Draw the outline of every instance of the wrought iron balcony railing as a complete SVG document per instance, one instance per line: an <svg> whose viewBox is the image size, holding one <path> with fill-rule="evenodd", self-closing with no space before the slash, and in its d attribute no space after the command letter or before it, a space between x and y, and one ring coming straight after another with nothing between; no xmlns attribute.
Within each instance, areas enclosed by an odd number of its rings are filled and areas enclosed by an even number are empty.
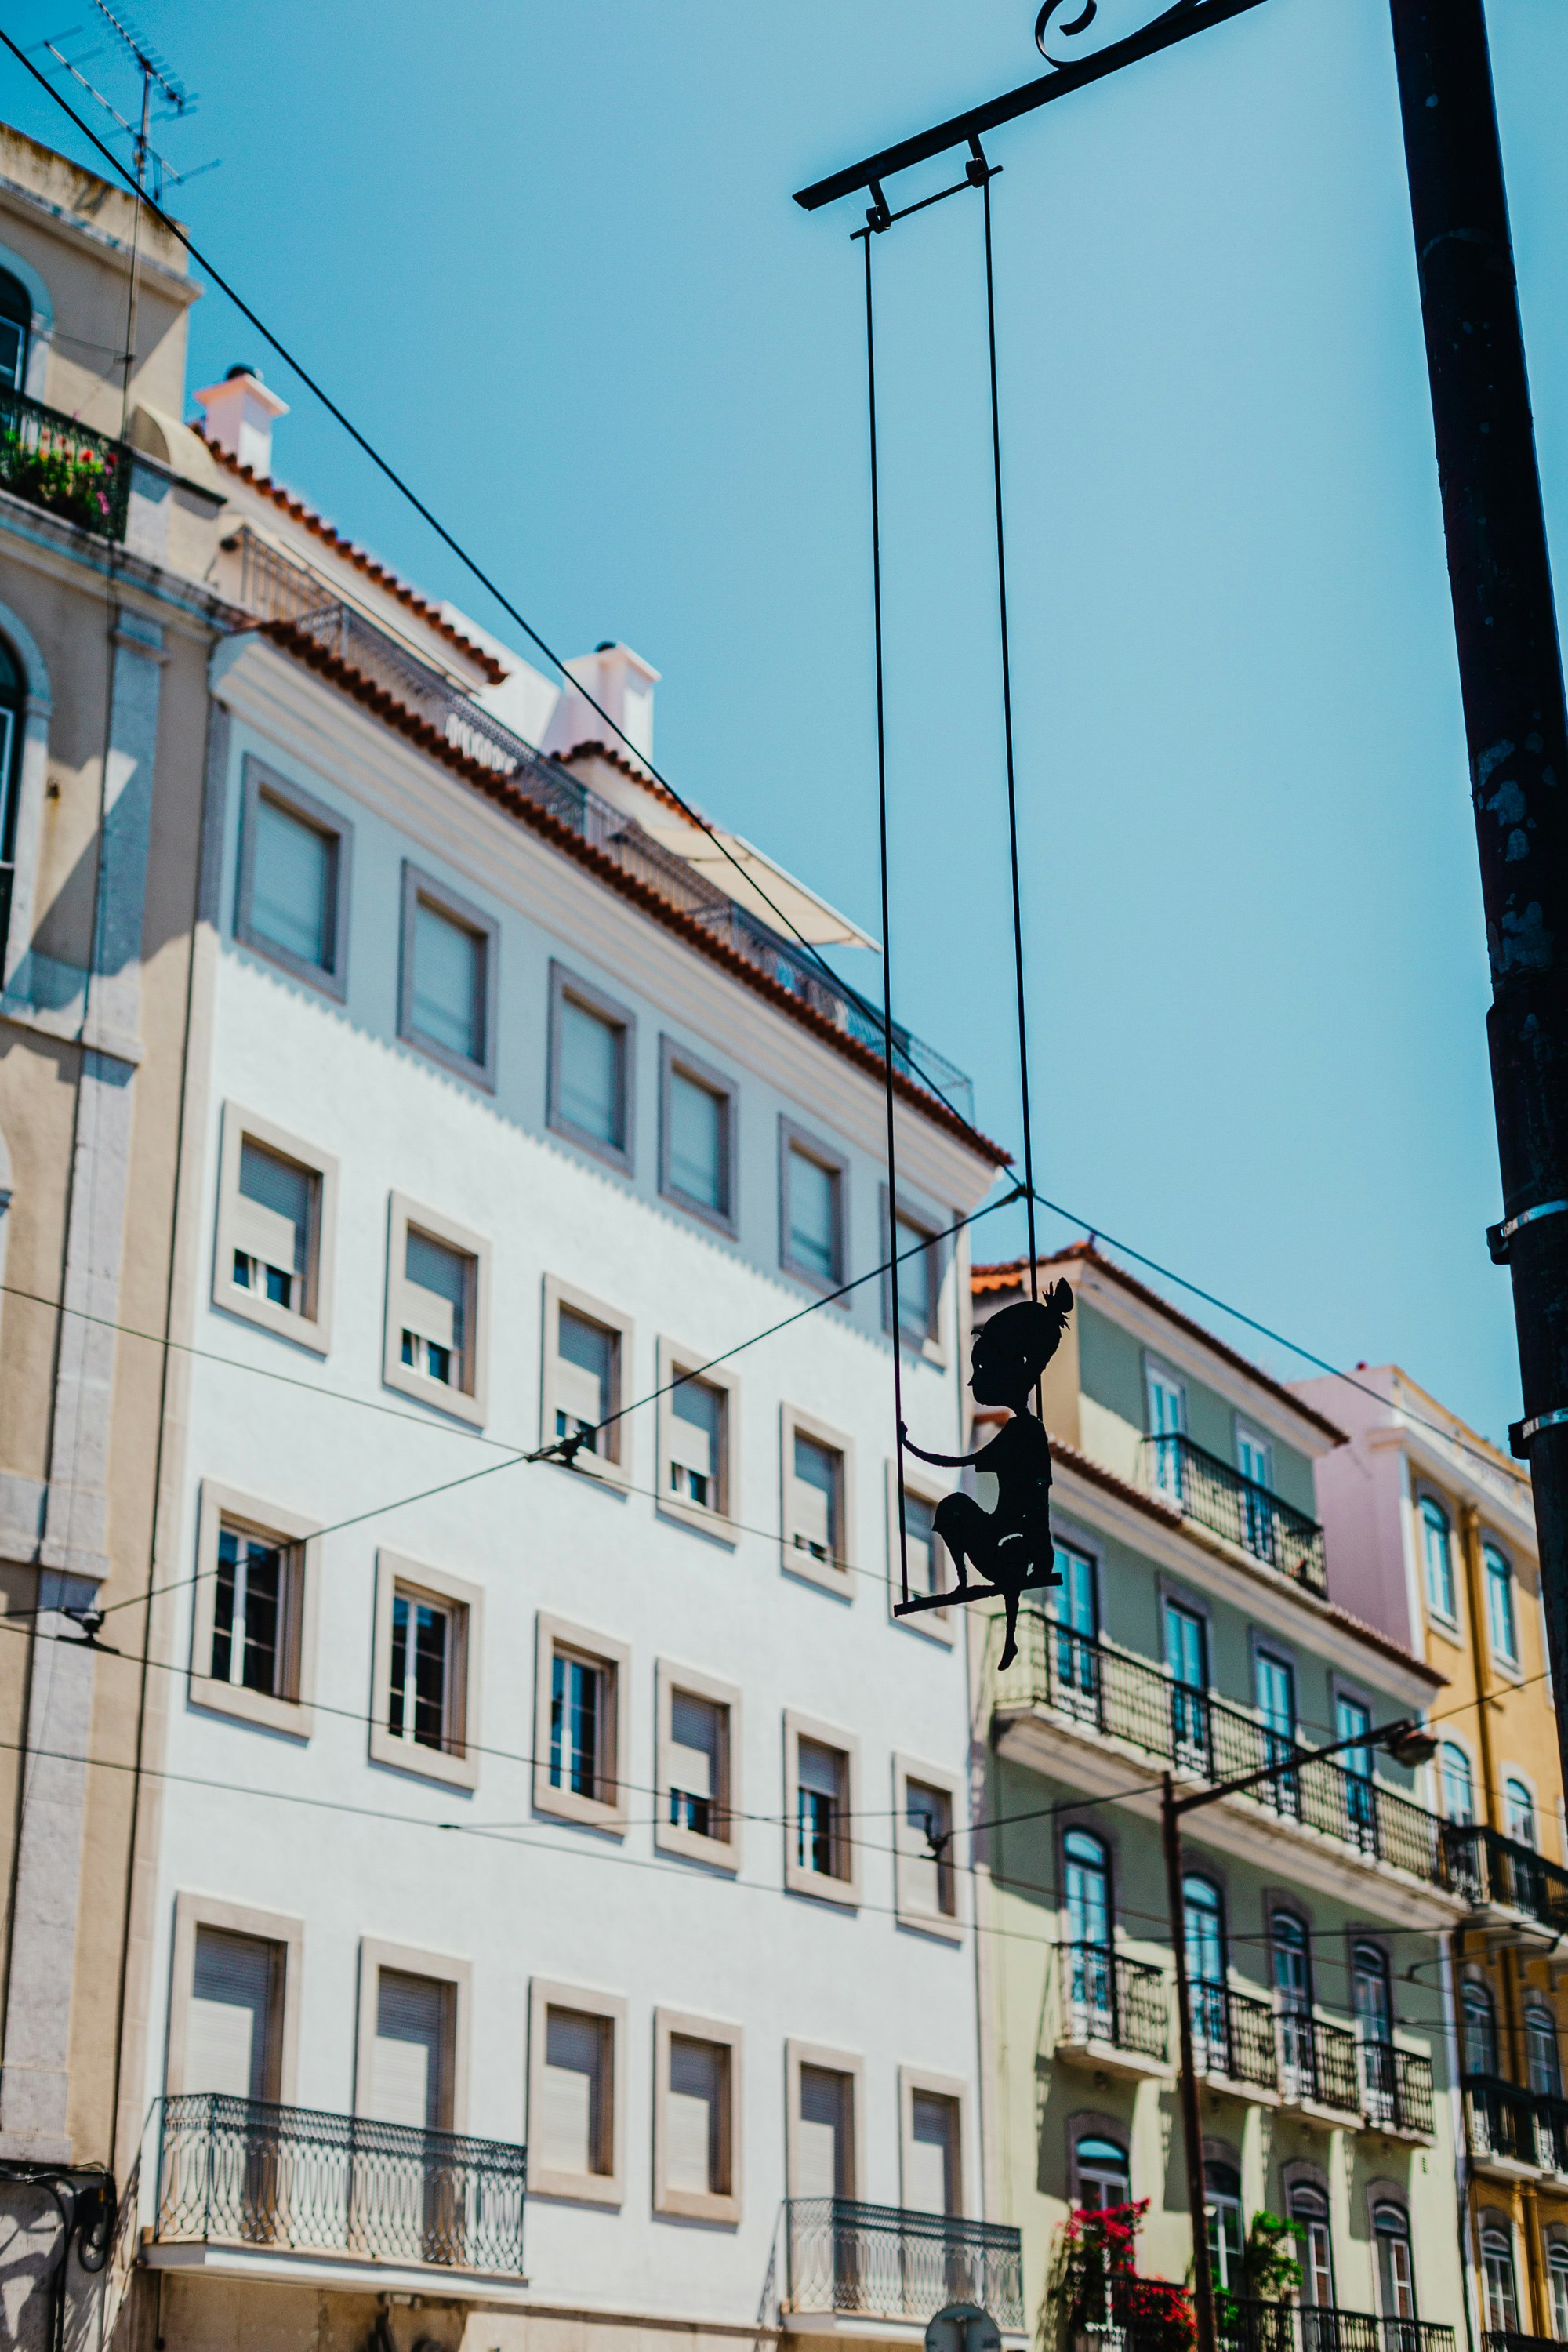
<svg viewBox="0 0 1568 2352"><path fill-rule="evenodd" d="M1363 2041L1359 2045L1362 2083L1362 2112L1369 2123L1397 2131L1429 2136L1434 2132L1433 2073L1427 2057L1387 2043Z"/></svg>
<svg viewBox="0 0 1568 2352"><path fill-rule="evenodd" d="M1495 2075L1469 2073L1462 2077L1468 2143L1472 2157L1483 2161L1490 2159L1558 2177L1568 2176L1568 2101L1557 2095L1536 2093Z"/></svg>
<svg viewBox="0 0 1568 2352"><path fill-rule="evenodd" d="M1068 2036L1077 2042L1094 2041L1163 2063L1168 2052L1168 1982L1162 1969L1134 1960L1103 1944L1074 1943L1064 1946L1064 2020Z"/></svg>
<svg viewBox="0 0 1568 2352"><path fill-rule="evenodd" d="M83 425L14 389L0 387L0 488L100 538L119 541L124 535L133 460L125 445Z"/></svg>
<svg viewBox="0 0 1568 2352"><path fill-rule="evenodd" d="M1358 2045L1354 2034L1295 2009L1283 2006L1278 2019L1279 2040L1279 2087L1287 2104L1305 2104L1357 2117L1362 2114L1361 2084L1357 2063Z"/></svg>
<svg viewBox="0 0 1568 2352"><path fill-rule="evenodd" d="M1324 2305L1297 2305L1296 2317L1303 2352L1454 2352L1455 2334L1451 2325L1363 2314Z"/></svg>
<svg viewBox="0 0 1568 2352"><path fill-rule="evenodd" d="M212 2094L172 2095L163 2102L154 2237L160 2242L240 2243L521 2276L527 2154L522 2147Z"/></svg>
<svg viewBox="0 0 1568 2352"><path fill-rule="evenodd" d="M1556 2339L1537 2336L1516 2331L1488 2330L1484 2332L1481 2338L1483 2352L1561 2352Z"/></svg>
<svg viewBox="0 0 1568 2352"><path fill-rule="evenodd" d="M1450 1823L1443 1832L1451 1884L1479 1908L1489 1904L1521 1912L1556 1932L1568 1930L1568 1871L1547 1861L1531 1848L1492 1829L1477 1824Z"/></svg>
<svg viewBox="0 0 1568 2352"><path fill-rule="evenodd" d="M1020 2232L1016 2228L836 2198L788 2200L784 2212L786 2308L794 2314L839 2314L922 2322L951 2303L967 2303L984 2308L1002 2329L1018 2332L1024 2325Z"/></svg>
<svg viewBox="0 0 1568 2352"><path fill-rule="evenodd" d="M1455 2336L1450 2325L1387 2318L1328 2306L1244 2300L1221 2293L1216 2297L1216 2333L1226 2352L1454 2352ZM1091 2327L1081 2332L1089 2352L1162 2352L1168 2340L1168 2327L1150 2334L1134 2326ZM1485 2352L1535 2352L1535 2339L1487 2336Z"/></svg>
<svg viewBox="0 0 1568 2352"><path fill-rule="evenodd" d="M1193 2036L1195 2063L1201 2073L1272 2091L1278 2086L1278 2057L1275 2011L1268 2001L1237 1992L1226 1985L1198 1981L1190 1983Z"/></svg>
<svg viewBox="0 0 1568 2352"><path fill-rule="evenodd" d="M1321 1595L1326 1595L1323 1531L1320 1524L1182 1433L1147 1436L1142 1443L1145 1483L1172 1502L1188 1517Z"/></svg>
<svg viewBox="0 0 1568 2352"><path fill-rule="evenodd" d="M237 602L265 623L286 623L364 677L460 751L493 772L561 824L692 919L728 949L856 1043L880 1055L885 1045L881 1015L855 989L815 961L808 953L744 909L675 850L663 845L623 811L519 737L458 686L343 602L318 576L243 526L228 544L241 557ZM973 1084L967 1075L895 1021L892 1056L900 1072L973 1123Z"/></svg>
<svg viewBox="0 0 1568 2352"><path fill-rule="evenodd" d="M996 1703L1043 1705L1099 1734L1124 1740L1154 1759L1212 1782L1289 1760L1296 1745L1247 1713L1204 1691L1175 1683L1161 1666L1026 1611L1019 1619L1017 1659L996 1684ZM1284 1770L1277 1780L1260 1783L1240 1801L1252 1801L1433 1884L1448 1885L1447 1853L1437 1817L1371 1778L1320 1759Z"/></svg>

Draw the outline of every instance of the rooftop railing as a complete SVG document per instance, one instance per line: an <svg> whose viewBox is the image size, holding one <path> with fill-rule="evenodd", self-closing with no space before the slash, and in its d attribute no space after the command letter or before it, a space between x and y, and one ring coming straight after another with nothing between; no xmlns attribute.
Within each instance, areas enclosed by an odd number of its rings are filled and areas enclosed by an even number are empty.
<svg viewBox="0 0 1568 2352"><path fill-rule="evenodd" d="M1547 1861L1531 1848L1492 1829L1477 1824L1452 1823L1443 1832L1452 1885L1479 1908L1490 1904L1521 1912L1558 1933L1568 1928L1568 1872Z"/></svg>
<svg viewBox="0 0 1568 2352"><path fill-rule="evenodd" d="M786 2307L793 2314L834 2314L926 2322L947 2305L963 2302L984 2309L1002 2330L1019 2331L1024 2326L1020 2231L1015 2228L908 2209L892 2208L838 2198L788 2200L784 2207Z"/></svg>
<svg viewBox="0 0 1568 2352"><path fill-rule="evenodd" d="M1323 1530L1317 1522L1182 1433L1147 1436L1142 1442L1145 1485L1177 1506L1184 1516L1320 1594L1327 1596Z"/></svg>
<svg viewBox="0 0 1568 2352"><path fill-rule="evenodd" d="M1160 1969L1132 1959L1104 1944L1075 1943L1064 1947L1065 1991L1064 2023L1070 2038L1079 2043L1093 2042L1164 2063L1168 2049L1168 1997L1166 1978Z"/></svg>
<svg viewBox="0 0 1568 2352"><path fill-rule="evenodd" d="M1221 1781L1279 1763L1287 1766L1277 1780L1260 1782L1243 1799L1434 1884L1449 1884L1447 1853L1438 1818L1367 1775L1348 1770L1333 1760L1291 1764L1297 1744L1252 1715L1206 1692L1181 1684L1152 1662L1056 1624L1037 1611L1025 1611L1018 1625L1018 1658L996 1685L995 1703L1041 1705L1102 1736L1121 1739L1151 1757L1210 1781Z"/></svg>
<svg viewBox="0 0 1568 2352"><path fill-rule="evenodd" d="M745 910L676 851L658 841L625 812L514 733L460 687L337 596L317 575L243 526L231 543L240 556L239 604L264 622L284 622L366 678L458 751L492 772L562 825L675 908L836 1029L879 1057L884 1052L884 1024L874 1006L804 950ZM894 1067L970 1124L973 1118L973 1083L963 1072L895 1021L892 1033Z"/></svg>
<svg viewBox="0 0 1568 2352"><path fill-rule="evenodd" d="M0 488L102 539L117 541L124 537L132 464L127 446L89 428L14 389L0 387Z"/></svg>
<svg viewBox="0 0 1568 2352"><path fill-rule="evenodd" d="M154 2237L157 2242L262 2246L521 2276L527 2152L522 2147L213 2094L172 2095L163 2101Z"/></svg>

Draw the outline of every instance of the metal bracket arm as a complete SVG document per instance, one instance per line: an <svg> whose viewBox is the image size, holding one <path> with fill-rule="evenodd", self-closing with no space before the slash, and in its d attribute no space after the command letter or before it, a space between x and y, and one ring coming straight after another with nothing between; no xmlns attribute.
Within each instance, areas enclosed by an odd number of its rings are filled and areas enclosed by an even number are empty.
<svg viewBox="0 0 1568 2352"><path fill-rule="evenodd" d="M1539 1432L1568 1424L1568 1408L1558 1408L1510 1424L1509 1433L1510 1452L1516 1459L1528 1460L1531 1442Z"/></svg>
<svg viewBox="0 0 1568 2352"><path fill-rule="evenodd" d="M1558 1199L1540 1204L1511 1218L1487 1227L1486 1235L1489 1255L1494 1264L1501 1265L1510 1263L1512 1236L1520 1230L1542 1219L1568 1211L1568 1200Z"/></svg>

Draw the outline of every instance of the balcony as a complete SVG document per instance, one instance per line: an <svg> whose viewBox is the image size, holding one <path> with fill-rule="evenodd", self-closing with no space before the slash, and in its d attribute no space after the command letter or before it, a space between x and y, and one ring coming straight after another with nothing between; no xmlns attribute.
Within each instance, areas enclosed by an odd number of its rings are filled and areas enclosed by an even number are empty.
<svg viewBox="0 0 1568 2352"><path fill-rule="evenodd" d="M1427 2057L1384 2042L1362 2042L1359 2046L1362 2112L1368 2125L1393 2136L1428 2140L1435 2133L1435 2117L1432 2067Z"/></svg>
<svg viewBox="0 0 1568 2352"><path fill-rule="evenodd" d="M1020 2232L1016 2228L835 2198L789 2200L784 2206L785 2288L783 2309L789 2316L843 2316L908 2322L921 2326L947 2305L963 2302L982 2307L1003 2331L1020 2332L1024 2326Z"/></svg>
<svg viewBox="0 0 1568 2352"><path fill-rule="evenodd" d="M107 541L123 540L133 459L126 446L10 388L0 388L0 488Z"/></svg>
<svg viewBox="0 0 1568 2352"><path fill-rule="evenodd" d="M1183 1434L1148 1436L1142 1442L1145 1486L1180 1507L1182 1515L1319 1594L1327 1597L1322 1527Z"/></svg>
<svg viewBox="0 0 1568 2352"><path fill-rule="evenodd" d="M1194 1982L1190 1987L1194 2061L1199 2073L1221 2085L1247 2095L1270 2096L1279 2089L1275 2011L1267 2001L1237 1992L1222 1983Z"/></svg>
<svg viewBox="0 0 1568 2352"><path fill-rule="evenodd" d="M1294 1744L1243 1710L1203 1691L1174 1683L1161 1665L1056 1625L1035 1610L1020 1615L1017 1659L996 1685L995 1706L1046 1708L1084 1732L1123 1743L1163 1765L1212 1783L1289 1760ZM1374 1780L1329 1759L1294 1767L1235 1800L1323 1835L1371 1860L1390 1864L1428 1885L1449 1886L1448 1852L1438 1817Z"/></svg>
<svg viewBox="0 0 1568 2352"><path fill-rule="evenodd" d="M1059 2053L1112 2072L1145 2076L1167 2072L1169 1998L1165 1975L1159 1969L1135 1961L1104 1945L1079 1943L1063 1947L1064 1991Z"/></svg>
<svg viewBox="0 0 1568 2352"><path fill-rule="evenodd" d="M712 938L846 1036L879 1057L885 1049L882 1016L876 1007L804 950L758 919L618 807L515 734L463 689L337 597L318 577L243 526L225 546L240 556L237 602L264 625L282 625L356 671L466 757L478 762L637 881L689 917ZM893 1060L900 1073L973 1125L973 1092L970 1077L895 1021L892 1031Z"/></svg>
<svg viewBox="0 0 1568 2352"><path fill-rule="evenodd" d="M1216 2333L1226 2352L1455 2352L1454 2329L1447 2324L1392 2319L1326 2306L1245 2301L1222 2294L1216 2299ZM1143 2352L1136 2327L1106 2327L1081 2331L1082 2352ZM1486 2337L1486 2352L1534 2352L1533 2338Z"/></svg>
<svg viewBox="0 0 1568 2352"><path fill-rule="evenodd" d="M1516 2331L1489 2331L1482 2334L1482 2352L1561 2352L1556 2339L1537 2336Z"/></svg>
<svg viewBox="0 0 1568 2352"><path fill-rule="evenodd" d="M237 2247L291 2255L320 2254L342 2263L469 2272L521 2282L526 2154L521 2147L212 2094L174 2095L163 2101L153 2242L157 2246Z"/></svg>
<svg viewBox="0 0 1568 2352"><path fill-rule="evenodd" d="M1468 2074L1463 2078L1467 2141L1476 2169L1504 2179L1535 2179L1542 2176L1568 2177L1568 2102L1558 2096L1537 2094L1493 2075Z"/></svg>
<svg viewBox="0 0 1568 2352"><path fill-rule="evenodd" d="M1446 1827L1443 1834L1450 1882L1479 1910L1489 1915L1488 1924L1504 1926L1531 1923L1542 1930L1544 1941L1568 1930L1568 1872L1544 1860L1534 1849L1481 1825L1453 1823Z"/></svg>

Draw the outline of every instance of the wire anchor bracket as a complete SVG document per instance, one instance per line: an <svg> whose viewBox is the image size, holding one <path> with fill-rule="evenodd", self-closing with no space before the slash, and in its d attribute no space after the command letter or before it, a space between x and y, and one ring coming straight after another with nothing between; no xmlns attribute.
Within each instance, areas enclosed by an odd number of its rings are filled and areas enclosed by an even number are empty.
<svg viewBox="0 0 1568 2352"><path fill-rule="evenodd" d="M1542 1203L1486 1229L1486 1237L1490 1258L1495 1265L1503 1265L1510 1262L1511 1252L1510 1246L1513 1235L1521 1229L1540 1220L1557 1213L1568 1213L1568 1200L1559 1199Z"/></svg>

